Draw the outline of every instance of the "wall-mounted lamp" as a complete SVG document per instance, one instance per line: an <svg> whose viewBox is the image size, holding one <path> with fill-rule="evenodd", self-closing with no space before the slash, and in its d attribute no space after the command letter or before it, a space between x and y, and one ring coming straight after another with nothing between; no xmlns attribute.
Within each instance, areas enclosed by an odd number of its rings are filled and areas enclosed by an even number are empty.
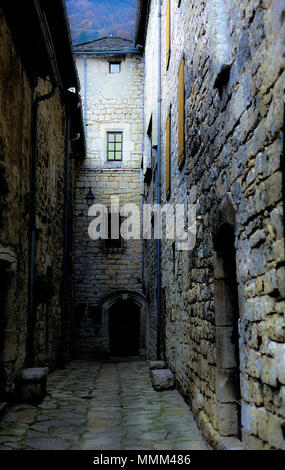
<svg viewBox="0 0 285 470"><path fill-rule="evenodd" d="M95 197L93 193L92 192L91 188L90 186L89 191L86 196L86 200L88 207L92 206L94 202Z"/></svg>

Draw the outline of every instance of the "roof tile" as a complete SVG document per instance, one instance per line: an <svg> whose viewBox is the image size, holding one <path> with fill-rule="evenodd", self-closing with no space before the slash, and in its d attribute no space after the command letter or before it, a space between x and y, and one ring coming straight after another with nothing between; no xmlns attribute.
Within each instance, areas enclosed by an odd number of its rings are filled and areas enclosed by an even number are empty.
<svg viewBox="0 0 285 470"><path fill-rule="evenodd" d="M102 38L92 41L80 44L74 46L74 51L77 52L115 52L113 53L119 52L132 50L132 51L137 49L134 46L133 41L124 38L113 36L107 36L109 37Z"/></svg>

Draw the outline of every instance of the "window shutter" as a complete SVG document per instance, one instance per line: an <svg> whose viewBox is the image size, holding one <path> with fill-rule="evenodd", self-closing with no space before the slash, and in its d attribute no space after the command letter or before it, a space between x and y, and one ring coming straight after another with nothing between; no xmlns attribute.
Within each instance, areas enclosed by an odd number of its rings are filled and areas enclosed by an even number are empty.
<svg viewBox="0 0 285 470"><path fill-rule="evenodd" d="M179 169L181 168L185 158L184 140L184 57L181 61L179 70L178 81L178 165Z"/></svg>
<svg viewBox="0 0 285 470"><path fill-rule="evenodd" d="M168 69L170 57L170 0L167 0L166 19L166 70Z"/></svg>
<svg viewBox="0 0 285 470"><path fill-rule="evenodd" d="M170 195L170 190L171 186L170 182L171 164L171 116L170 111L166 122L166 199L169 199Z"/></svg>

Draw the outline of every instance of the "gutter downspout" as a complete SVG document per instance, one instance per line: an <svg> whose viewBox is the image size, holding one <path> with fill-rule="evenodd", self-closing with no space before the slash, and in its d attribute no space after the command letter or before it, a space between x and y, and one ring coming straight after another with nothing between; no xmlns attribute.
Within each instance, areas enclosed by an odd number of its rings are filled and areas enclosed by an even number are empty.
<svg viewBox="0 0 285 470"><path fill-rule="evenodd" d="M32 165L31 188L31 211L30 234L30 253L29 292L28 328L27 357L28 366L33 366L33 355L34 349L33 345L34 337L35 313L34 292L35 270L35 252L36 230L36 210L37 206L36 202L37 184L38 145L38 109L40 103L53 97L57 89L57 85L53 84L52 89L48 94L37 97L33 103L32 110Z"/></svg>
<svg viewBox="0 0 285 470"><path fill-rule="evenodd" d="M161 0L158 0L158 91L157 114L157 179L156 183L157 193L157 203L160 208L161 200ZM161 356L160 346L161 312L161 244L160 233L158 233L157 245L156 249L157 265L157 359L160 360Z"/></svg>

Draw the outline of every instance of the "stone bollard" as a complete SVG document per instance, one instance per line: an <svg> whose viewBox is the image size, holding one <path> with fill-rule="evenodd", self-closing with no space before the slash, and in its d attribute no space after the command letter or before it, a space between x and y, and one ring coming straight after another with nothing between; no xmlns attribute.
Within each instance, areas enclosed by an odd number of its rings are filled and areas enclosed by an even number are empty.
<svg viewBox="0 0 285 470"><path fill-rule="evenodd" d="M21 379L20 394L20 401L28 403L39 403L45 397L47 380L48 368L47 367L43 368L32 368L24 369L22 375Z"/></svg>
<svg viewBox="0 0 285 470"><path fill-rule="evenodd" d="M168 369L157 369L155 370L151 370L150 372L150 376L153 387L156 391L161 391L171 389L175 388L174 387L174 376L172 372Z"/></svg>

